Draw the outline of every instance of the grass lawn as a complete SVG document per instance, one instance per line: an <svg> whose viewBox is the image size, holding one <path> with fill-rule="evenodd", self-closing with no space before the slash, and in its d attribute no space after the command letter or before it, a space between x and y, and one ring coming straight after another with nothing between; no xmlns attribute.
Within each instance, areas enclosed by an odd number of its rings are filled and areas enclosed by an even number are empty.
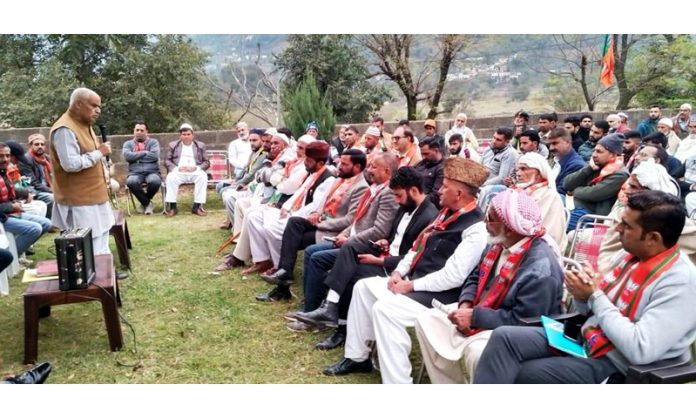
<svg viewBox="0 0 696 418"><path fill-rule="evenodd" d="M270 289L258 276L242 277L238 269L213 276L211 269L221 261L213 255L217 247L229 235L217 227L225 217L218 195L209 190L207 209L210 216L203 218L190 214L191 193L181 197L178 216L170 219L160 214L149 216L135 214L127 219L134 248L131 253L133 269L129 278L120 282L123 302L120 312L135 329L135 338L127 326L122 324L125 346L122 352L110 353L100 305L96 302L54 306L50 317L41 320L39 332L39 361L50 361L55 366L48 383L380 383L378 372L340 377L327 377L320 374L324 367L342 358L343 349L324 352L313 349L314 343L329 333L297 333L287 330L282 315L297 306L299 298L287 303L269 304L255 301L254 294ZM22 285L21 274L10 280L10 296L0 299L0 376L23 370L23 328ZM51 258L49 251L55 235L47 235L37 242L35 260ZM293 290L297 295L301 287L296 285ZM121 198L122 208L125 208L125 198ZM161 202L159 194L154 201Z"/></svg>

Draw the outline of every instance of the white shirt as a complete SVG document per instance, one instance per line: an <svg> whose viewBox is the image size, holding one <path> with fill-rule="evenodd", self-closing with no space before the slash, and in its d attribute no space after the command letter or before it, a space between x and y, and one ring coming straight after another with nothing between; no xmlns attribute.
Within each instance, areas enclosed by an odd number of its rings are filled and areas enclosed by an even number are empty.
<svg viewBox="0 0 696 418"><path fill-rule="evenodd" d="M454 254L448 258L444 267L438 271L430 273L418 279L413 281L414 291L425 291L438 292L453 289L461 286L469 275L479 263L481 256L486 245L487 232L484 222L479 221L462 232L462 240L455 250ZM410 271L411 264L415 256L416 251L409 251L399 264L395 270L404 276Z"/></svg>
<svg viewBox="0 0 696 418"><path fill-rule="evenodd" d="M228 159L229 163L235 171L244 169L248 163L252 154L251 145L247 139L238 138L232 141L231 141L228 147Z"/></svg>
<svg viewBox="0 0 696 418"><path fill-rule="evenodd" d="M196 167L193 151L193 144L186 145L182 143L181 153L178 165L179 168L186 167Z"/></svg>
<svg viewBox="0 0 696 418"><path fill-rule="evenodd" d="M292 212L290 216L306 217L313 212L318 212L324 205L328 192L336 179L335 177L328 177L315 189L313 196L312 202L308 204L303 203L303 205L296 211ZM290 211L298 198L304 194L303 199L307 200L304 191L311 187L315 180L316 172L308 177L301 186L283 205L283 209Z"/></svg>
<svg viewBox="0 0 696 418"><path fill-rule="evenodd" d="M403 239L404 234L413 216L417 209L417 208L410 213L405 212L398 225L395 235L389 248L389 254L392 256L398 256L400 247Z"/></svg>

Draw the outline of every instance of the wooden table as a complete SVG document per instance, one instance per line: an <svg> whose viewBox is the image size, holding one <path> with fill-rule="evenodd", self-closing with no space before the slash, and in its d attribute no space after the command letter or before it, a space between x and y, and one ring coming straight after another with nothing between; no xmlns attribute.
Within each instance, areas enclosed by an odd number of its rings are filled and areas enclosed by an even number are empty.
<svg viewBox="0 0 696 418"><path fill-rule="evenodd" d="M114 224L110 230L110 234L114 236L115 241L120 264L129 270L131 269L131 263L129 255L129 250L132 249L132 246L125 215L123 210L117 209L113 210L115 220Z"/></svg>
<svg viewBox="0 0 696 418"><path fill-rule="evenodd" d="M101 301L111 351L119 351L123 345L123 339L118 314L118 305L120 305L120 297L114 271L112 254L95 255L95 265L96 277L94 281L88 288L68 291L59 291L59 280L50 280L30 283L24 294L25 338L24 364L31 364L36 362L38 353L38 337L40 310L50 310L50 306L56 305L97 301Z"/></svg>

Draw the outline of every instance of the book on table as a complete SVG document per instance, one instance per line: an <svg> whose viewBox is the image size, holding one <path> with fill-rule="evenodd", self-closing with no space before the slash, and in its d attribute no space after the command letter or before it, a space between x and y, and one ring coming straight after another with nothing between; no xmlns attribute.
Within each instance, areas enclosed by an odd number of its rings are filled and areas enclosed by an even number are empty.
<svg viewBox="0 0 696 418"><path fill-rule="evenodd" d="M58 267L57 260L46 260L44 261L39 261L36 266L36 276L39 277L58 276Z"/></svg>

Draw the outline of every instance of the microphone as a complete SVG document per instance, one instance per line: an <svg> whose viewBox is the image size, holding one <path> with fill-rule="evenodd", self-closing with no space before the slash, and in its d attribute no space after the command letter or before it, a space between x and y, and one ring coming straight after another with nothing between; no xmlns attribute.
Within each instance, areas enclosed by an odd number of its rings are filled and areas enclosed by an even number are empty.
<svg viewBox="0 0 696 418"><path fill-rule="evenodd" d="M105 124L100 124L98 125L102 141L102 143L106 143L109 142L107 135L107 125ZM110 157L111 156L107 155L105 156L107 163L110 163Z"/></svg>

